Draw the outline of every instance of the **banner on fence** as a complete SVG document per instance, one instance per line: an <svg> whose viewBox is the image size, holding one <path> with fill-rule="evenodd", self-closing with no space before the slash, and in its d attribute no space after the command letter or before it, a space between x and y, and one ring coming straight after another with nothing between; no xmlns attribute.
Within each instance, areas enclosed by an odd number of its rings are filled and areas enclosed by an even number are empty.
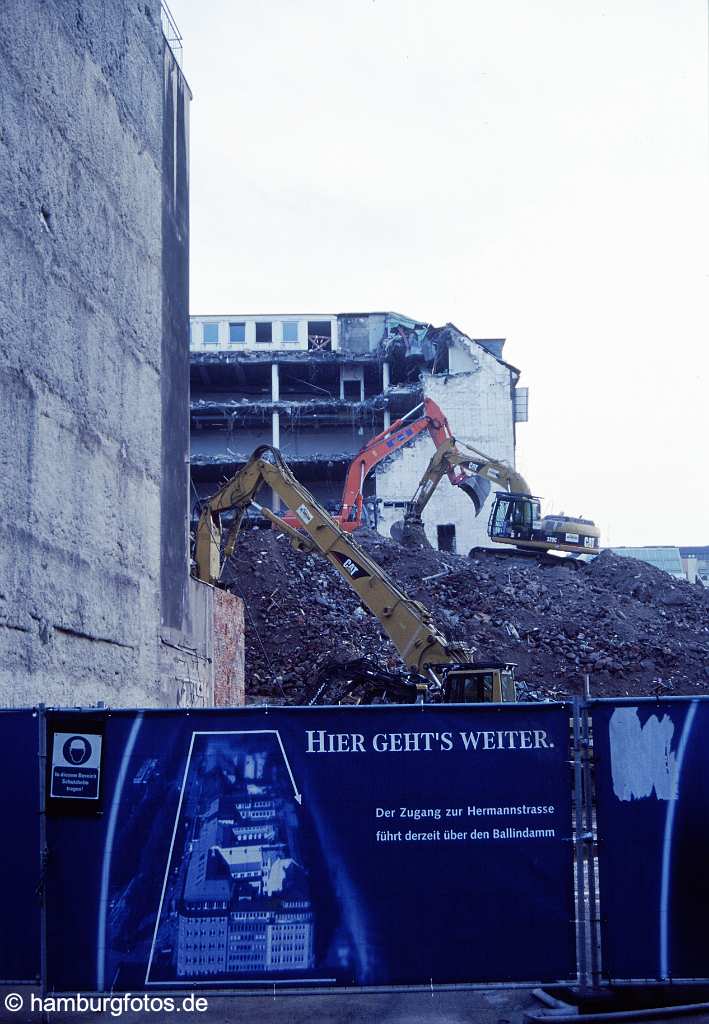
<svg viewBox="0 0 709 1024"><path fill-rule="evenodd" d="M611 979L705 979L709 977L709 953L703 937L709 910L709 705L705 699L594 700L592 710L596 774L602 940L604 974Z"/></svg>
<svg viewBox="0 0 709 1024"><path fill-rule="evenodd" d="M0 929L0 979L8 981L36 981L40 974L40 892L41 888L40 813L38 742L39 734L37 713L30 710L0 711L0 818L5 838L2 854L4 884L2 922Z"/></svg>
<svg viewBox="0 0 709 1024"><path fill-rule="evenodd" d="M250 709L216 712L117 712L105 716L102 744L103 815L55 814L48 820L50 851L48 986L61 990L124 989L262 984L367 985L561 979L575 974L569 751L569 708L566 704L493 707Z"/></svg>

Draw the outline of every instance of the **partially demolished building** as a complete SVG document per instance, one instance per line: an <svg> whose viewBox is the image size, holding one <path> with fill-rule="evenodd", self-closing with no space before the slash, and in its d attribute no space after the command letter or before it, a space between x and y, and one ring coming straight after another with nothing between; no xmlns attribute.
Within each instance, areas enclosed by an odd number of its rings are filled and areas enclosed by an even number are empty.
<svg viewBox="0 0 709 1024"><path fill-rule="evenodd" d="M415 417L425 395L434 399L445 413L457 438L495 457L514 463L516 423L527 419L527 389L518 387L520 371L501 358L505 339L471 339L452 324L439 328L392 312L230 316L200 316L191 318L191 456L193 484L198 497L210 494L243 464L257 445L270 444L280 448L303 484L330 509L336 509L347 470L354 455L369 439L403 416ZM381 463L364 485L369 522L388 537L401 519L405 503L412 495L434 449L426 431L416 441ZM431 544L439 549L464 551L487 543L486 528L491 498L476 516L470 499L445 481L426 509L423 520Z"/></svg>

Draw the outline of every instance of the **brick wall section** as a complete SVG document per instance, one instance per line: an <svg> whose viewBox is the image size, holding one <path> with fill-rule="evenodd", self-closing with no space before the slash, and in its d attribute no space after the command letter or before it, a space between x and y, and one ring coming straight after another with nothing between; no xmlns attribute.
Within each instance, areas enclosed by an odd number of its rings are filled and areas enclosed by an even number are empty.
<svg viewBox="0 0 709 1024"><path fill-rule="evenodd" d="M225 591L214 589L213 615L214 619L213 650L214 705L223 707L244 705L245 701L245 650L244 605L240 598Z"/></svg>

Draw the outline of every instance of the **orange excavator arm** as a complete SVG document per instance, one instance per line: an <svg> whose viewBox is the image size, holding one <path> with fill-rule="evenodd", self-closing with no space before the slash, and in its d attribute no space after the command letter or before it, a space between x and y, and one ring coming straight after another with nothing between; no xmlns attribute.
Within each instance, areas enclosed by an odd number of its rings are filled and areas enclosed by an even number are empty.
<svg viewBox="0 0 709 1024"><path fill-rule="evenodd" d="M437 447L452 435L446 418L438 405L431 398L425 398L423 403L412 410L369 441L357 454L350 465L343 489L342 509L338 516L341 527L349 532L360 527L362 518L364 481L377 464L394 452L410 443L422 432L427 429ZM408 418L421 407L425 411L414 421Z"/></svg>
<svg viewBox="0 0 709 1024"><path fill-rule="evenodd" d="M426 397L423 402L367 442L353 459L348 470L342 493L341 509L335 518L341 528L349 533L359 528L362 522L364 500L363 496L364 482L373 469L389 455L412 442L420 434L427 429L437 449L453 437L447 419L436 402ZM452 468L447 472L452 484L457 485L465 479L465 475ZM302 526L291 513L286 512L281 518L290 525L297 528ZM423 413L414 419L410 418L422 408Z"/></svg>

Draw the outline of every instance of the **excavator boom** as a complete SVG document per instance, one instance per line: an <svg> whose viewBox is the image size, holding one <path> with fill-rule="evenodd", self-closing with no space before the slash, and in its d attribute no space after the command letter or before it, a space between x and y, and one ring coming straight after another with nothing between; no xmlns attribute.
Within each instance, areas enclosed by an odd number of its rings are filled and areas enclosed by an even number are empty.
<svg viewBox="0 0 709 1024"><path fill-rule="evenodd" d="M367 442L355 456L349 467L343 488L340 509L335 518L344 531L352 532L362 526L364 506L364 482L375 467L394 452L411 443L426 429L437 447L452 437L448 421L437 403L427 397L424 401ZM300 528L301 524L289 510L282 516L282 520L293 527ZM421 408L424 412L416 418L411 419ZM451 478L452 483L459 482Z"/></svg>
<svg viewBox="0 0 709 1024"><path fill-rule="evenodd" d="M195 556L198 578L215 584L221 576L221 514L229 509L236 514L225 547L225 558L233 552L242 518L263 484L270 486L295 515L305 538L274 513L261 509L277 526L282 526L297 546L310 545L319 551L357 594L364 605L377 617L409 669L438 683L437 667L471 662L472 650L463 644L450 643L435 625L429 612L422 604L409 598L385 572L370 558L296 479L278 450L269 446L262 446L256 450L243 468L208 501L201 514L197 529Z"/></svg>
<svg viewBox="0 0 709 1024"><path fill-rule="evenodd" d="M404 544L426 543L421 514L444 475L472 497L478 515L489 492L488 482L506 490L497 493L488 524L488 536L497 543L542 552L551 550L588 554L598 550L600 532L592 521L560 516L542 517L540 499L533 496L525 479L511 466L449 436L437 448L405 513L401 539ZM479 480L487 481L484 492L475 482Z"/></svg>
<svg viewBox="0 0 709 1024"><path fill-rule="evenodd" d="M427 428L436 445L451 435L447 420L437 404L427 397L422 404L424 410L423 414L413 421L409 419L421 406L412 409L406 416L399 419L369 441L357 454L350 465L343 489L342 508L339 517L342 526L349 531L358 528L361 524L362 518L364 481L377 464L397 450L409 444Z"/></svg>
<svg viewBox="0 0 709 1024"><path fill-rule="evenodd" d="M528 485L522 476L513 469L500 461L494 460L478 450L457 440L452 436L448 436L438 446L431 459L406 512L406 520L419 521L424 509L445 474L455 486L459 486L469 494L476 506L476 514L480 511L480 501L479 492L468 486L468 481L473 477L478 477L520 493L531 493Z"/></svg>

